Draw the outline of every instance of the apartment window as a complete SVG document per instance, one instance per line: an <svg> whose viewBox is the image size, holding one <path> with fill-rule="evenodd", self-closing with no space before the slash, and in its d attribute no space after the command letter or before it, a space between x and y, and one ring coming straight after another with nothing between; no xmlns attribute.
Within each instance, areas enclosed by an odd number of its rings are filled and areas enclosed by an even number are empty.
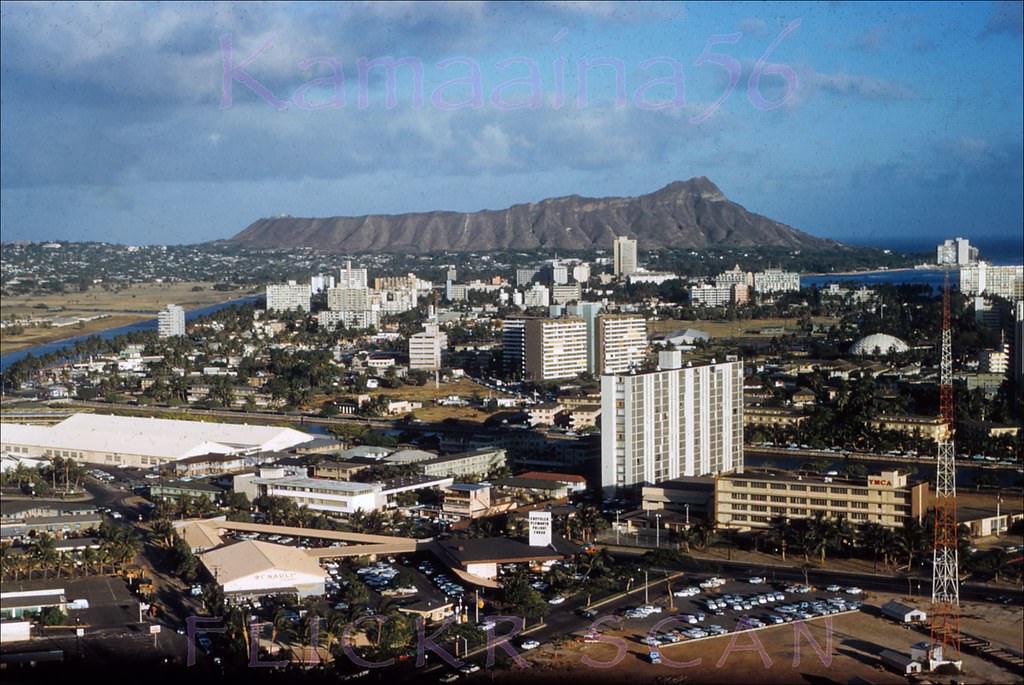
<svg viewBox="0 0 1024 685"><path fill-rule="evenodd" d="M748 520L748 516L744 514L736 514L732 516L732 520L737 521L746 521Z"/></svg>
<svg viewBox="0 0 1024 685"><path fill-rule="evenodd" d="M810 498L810 504L816 506L827 506L827 500L822 498Z"/></svg>
<svg viewBox="0 0 1024 685"><path fill-rule="evenodd" d="M781 503L785 503L787 500L787 498L783 496L772 496L771 499L772 502Z"/></svg>
<svg viewBox="0 0 1024 685"><path fill-rule="evenodd" d="M795 491L806 492L807 490L807 486L803 485L798 485L792 484L788 487L791 491Z"/></svg>
<svg viewBox="0 0 1024 685"><path fill-rule="evenodd" d="M864 497L868 497L868 490L866 489L854 488L851 493L855 496Z"/></svg>
<svg viewBox="0 0 1024 685"><path fill-rule="evenodd" d="M848 493L848 489L846 488L840 488L835 487L831 488L831 493L836 494L844 494L844 495Z"/></svg>
<svg viewBox="0 0 1024 685"><path fill-rule="evenodd" d="M772 508L771 506L771 511L773 514L780 515L785 515L786 511L786 507L777 507L773 506Z"/></svg>
<svg viewBox="0 0 1024 685"><path fill-rule="evenodd" d="M767 483L759 482L752 482L751 485L752 488L765 489L767 488Z"/></svg>
<svg viewBox="0 0 1024 685"><path fill-rule="evenodd" d="M744 488L749 486L749 483L745 481L735 481L734 483L735 487L740 488Z"/></svg>
<svg viewBox="0 0 1024 685"><path fill-rule="evenodd" d="M783 490L787 489L785 484L777 483L772 483L770 487L775 490Z"/></svg>
<svg viewBox="0 0 1024 685"><path fill-rule="evenodd" d="M830 505L834 508L847 508L850 504L844 500L832 500Z"/></svg>
<svg viewBox="0 0 1024 685"><path fill-rule="evenodd" d="M749 510L755 511L766 512L768 509L766 505L751 505Z"/></svg>
<svg viewBox="0 0 1024 685"><path fill-rule="evenodd" d="M863 502L854 501L850 503L853 509L868 509L868 502Z"/></svg>
<svg viewBox="0 0 1024 685"><path fill-rule="evenodd" d="M753 501L767 501L767 496L765 495L754 494L749 497Z"/></svg>
<svg viewBox="0 0 1024 685"><path fill-rule="evenodd" d="M810 491L816 493L823 493L827 492L827 488L823 486L810 486Z"/></svg>

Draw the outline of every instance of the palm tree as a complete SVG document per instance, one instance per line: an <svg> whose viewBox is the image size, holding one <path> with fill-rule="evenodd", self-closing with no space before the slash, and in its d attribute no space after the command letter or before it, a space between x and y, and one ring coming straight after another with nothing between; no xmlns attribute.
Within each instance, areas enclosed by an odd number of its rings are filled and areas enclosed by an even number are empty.
<svg viewBox="0 0 1024 685"><path fill-rule="evenodd" d="M168 519L158 519L153 524L150 531L153 541L159 546L165 548L169 548L173 543L176 532L173 524Z"/></svg>
<svg viewBox="0 0 1024 685"><path fill-rule="evenodd" d="M915 557L925 553L931 542L927 529L914 518L908 518L901 529L896 535L895 546L899 553L905 557L907 571L912 570Z"/></svg>

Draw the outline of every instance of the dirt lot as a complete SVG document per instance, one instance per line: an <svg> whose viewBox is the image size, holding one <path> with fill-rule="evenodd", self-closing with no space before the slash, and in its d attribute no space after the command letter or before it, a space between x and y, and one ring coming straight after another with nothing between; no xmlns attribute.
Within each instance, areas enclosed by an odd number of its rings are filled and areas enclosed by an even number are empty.
<svg viewBox="0 0 1024 685"><path fill-rule="evenodd" d="M880 665L877 655L883 648L909 654L910 645L925 638L921 633L868 613L861 612L807 621L804 633L790 624L694 642L661 647L662 654L675 662L675 666L650 664L647 659L648 647L642 643L643 636L632 629L606 631L605 635L624 638L627 651L617 662L617 644L567 644L558 648L550 644L525 655L532 667L493 674L495 682L516 682L659 683L718 683L743 685L778 683L906 683L906 679ZM967 603L963 608L963 630L1019 650L1022 646L1021 607ZM963 655L964 671L961 683L1022 683L1021 676L972 655ZM880 593L869 596L868 605L877 606L897 597ZM583 659L593 660L590 666Z"/></svg>
<svg viewBox="0 0 1024 685"><path fill-rule="evenodd" d="M714 338L747 337L758 336L761 329L766 328L783 326L790 332L796 329L799 321L795 318L779 318L727 321L697 320L693 321L681 320L648 321L647 327L649 335L662 334L690 328L706 332ZM827 326L838 322L838 319L827 317L812 317L812 323Z"/></svg>
<svg viewBox="0 0 1024 685"><path fill-rule="evenodd" d="M383 388L367 390L366 394L376 397L380 395L391 398L423 402L424 407L413 412L416 418L428 422L438 422L448 418L482 423L491 415L473 407L444 406L434 404L435 400L455 395L469 401L475 394L485 400L490 397L506 396L491 389L483 387L468 379L463 378L451 383L443 383L436 389L432 380L423 386L403 385L397 388Z"/></svg>

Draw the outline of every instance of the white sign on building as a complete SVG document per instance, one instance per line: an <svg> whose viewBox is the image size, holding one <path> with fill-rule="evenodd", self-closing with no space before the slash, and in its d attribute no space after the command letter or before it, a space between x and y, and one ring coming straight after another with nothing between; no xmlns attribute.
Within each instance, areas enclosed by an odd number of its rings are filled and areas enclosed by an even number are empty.
<svg viewBox="0 0 1024 685"><path fill-rule="evenodd" d="M545 547L551 544L552 522L552 516L550 512L534 511L530 511L528 516L529 532L529 546L541 546Z"/></svg>

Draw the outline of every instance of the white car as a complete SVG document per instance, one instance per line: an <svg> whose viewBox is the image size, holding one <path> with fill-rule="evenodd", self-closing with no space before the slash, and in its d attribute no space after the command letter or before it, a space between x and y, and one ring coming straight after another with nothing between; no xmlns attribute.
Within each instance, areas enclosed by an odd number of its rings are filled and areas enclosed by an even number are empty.
<svg viewBox="0 0 1024 685"><path fill-rule="evenodd" d="M547 601L552 605L557 605L563 603L565 600L565 598L561 596L556 596Z"/></svg>
<svg viewBox="0 0 1024 685"><path fill-rule="evenodd" d="M765 583L765 579L766 578L754 576L756 577L752 577L747 581L751 584L761 584Z"/></svg>
<svg viewBox="0 0 1024 685"><path fill-rule="evenodd" d="M533 640L527 640L520 644L521 649L526 650L531 650L536 648L540 646L539 641Z"/></svg>
<svg viewBox="0 0 1024 685"><path fill-rule="evenodd" d="M833 584L826 587L826 591L831 592L837 592L841 591L841 587L838 585Z"/></svg>
<svg viewBox="0 0 1024 685"><path fill-rule="evenodd" d="M850 587L846 589L846 593L853 595L859 595L863 593L862 589L858 587Z"/></svg>

